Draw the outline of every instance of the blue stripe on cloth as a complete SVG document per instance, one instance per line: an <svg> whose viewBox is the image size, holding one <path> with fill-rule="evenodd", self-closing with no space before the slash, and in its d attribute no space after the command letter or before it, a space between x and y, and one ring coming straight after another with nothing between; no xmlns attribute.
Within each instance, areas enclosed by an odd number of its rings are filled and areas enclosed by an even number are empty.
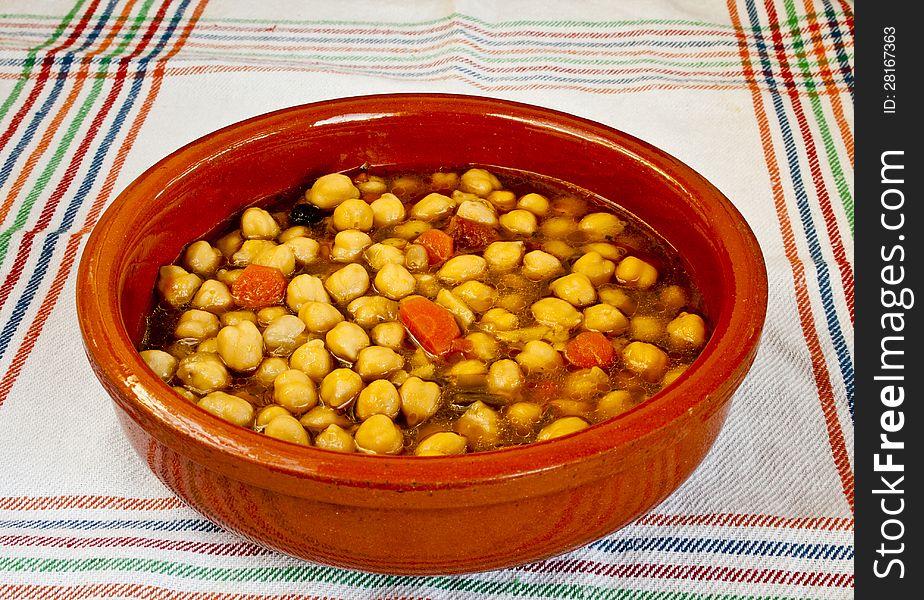
<svg viewBox="0 0 924 600"><path fill-rule="evenodd" d="M830 1L831 0L823 0L828 27L835 50L839 66L837 70L848 84L852 102L854 99L854 80L853 71L848 57L843 39L843 35L838 24L838 17ZM822 35L823 39L827 36Z"/></svg>
<svg viewBox="0 0 924 600"><path fill-rule="evenodd" d="M91 520L70 519L66 520L0 520L0 528L10 528L20 530L72 530L87 531L121 529L131 529L153 531L189 531L215 533L223 533L222 529L208 521L199 519L144 520L140 519L104 520Z"/></svg>
<svg viewBox="0 0 924 600"><path fill-rule="evenodd" d="M640 537L624 539L616 539L608 538L591 543L588 548L611 553L624 553L636 551L653 551L668 552L726 554L834 560L853 560L855 552L852 545L783 542L775 540L753 540L710 538L671 537Z"/></svg>

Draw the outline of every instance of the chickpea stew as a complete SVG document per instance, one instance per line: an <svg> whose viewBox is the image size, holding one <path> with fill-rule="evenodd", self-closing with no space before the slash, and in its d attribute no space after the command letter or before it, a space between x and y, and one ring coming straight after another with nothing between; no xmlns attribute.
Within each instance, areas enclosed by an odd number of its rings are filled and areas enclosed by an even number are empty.
<svg viewBox="0 0 924 600"><path fill-rule="evenodd" d="M449 455L500 448L564 436L629 410L675 380L692 363L709 337L700 298L675 251L640 221L586 191L533 175L474 167L429 173L360 172L323 175L297 197L247 209L221 235L189 244L176 264L161 267L141 354L148 366L183 397L224 420L282 440L337 451L373 454Z"/></svg>

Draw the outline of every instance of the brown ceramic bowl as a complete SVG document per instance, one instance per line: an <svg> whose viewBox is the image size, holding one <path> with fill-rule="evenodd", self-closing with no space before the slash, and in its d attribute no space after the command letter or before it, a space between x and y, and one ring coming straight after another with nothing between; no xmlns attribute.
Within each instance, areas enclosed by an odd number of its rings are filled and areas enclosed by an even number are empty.
<svg viewBox="0 0 924 600"><path fill-rule="evenodd" d="M87 242L78 277L77 308L87 354L96 374L115 403L122 427L138 453L169 488L209 519L260 544L294 556L341 567L400 574L456 573L505 567L562 553L614 531L659 503L691 474L710 448L724 422L732 395L752 364L765 317L767 294L766 274L758 244L742 216L720 192L690 168L655 147L606 126L552 110L492 99L446 95L382 95L334 100L282 110L224 128L172 153L133 182L104 214ZM141 338L158 268L175 260L184 247L245 207L281 191L307 185L320 174L358 167L365 163L418 169L478 163L531 171L573 183L614 200L645 221L679 249L703 295L714 334L695 364L671 386L630 412L567 437L505 450L450 457L394 457L347 455L285 443L221 421L180 397L146 368L136 349Z"/></svg>

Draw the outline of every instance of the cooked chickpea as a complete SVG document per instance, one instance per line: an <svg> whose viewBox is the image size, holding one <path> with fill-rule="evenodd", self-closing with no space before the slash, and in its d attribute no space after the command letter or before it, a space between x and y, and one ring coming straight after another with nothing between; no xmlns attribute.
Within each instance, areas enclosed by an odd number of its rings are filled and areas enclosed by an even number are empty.
<svg viewBox="0 0 924 600"><path fill-rule="evenodd" d="M242 320L234 325L227 325L220 330L217 335L218 354L227 366L238 372L245 372L253 370L263 361L263 336L255 324L248 320Z"/></svg>
<svg viewBox="0 0 924 600"><path fill-rule="evenodd" d="M190 245L186 250L184 254L184 266L190 271L203 278L207 278L213 276L222 261L222 254L218 249L211 246L207 241L200 240Z"/></svg>
<svg viewBox="0 0 924 600"><path fill-rule="evenodd" d="M360 393L354 407L355 416L362 421L376 414L383 414L392 419L396 418L401 409L401 399L397 388L389 381L382 379L371 381Z"/></svg>
<svg viewBox="0 0 924 600"><path fill-rule="evenodd" d="M304 322L309 332L314 333L326 333L336 325L344 320L344 316L337 308L330 304L325 302L308 301L301 305L298 314L298 318Z"/></svg>
<svg viewBox="0 0 924 600"><path fill-rule="evenodd" d="M370 417L361 423L355 432L354 439L357 449L361 452L371 454L382 454L391 455L398 454L402 451L404 444L404 438L400 428L387 416L383 414L378 414Z"/></svg>
<svg viewBox="0 0 924 600"><path fill-rule="evenodd" d="M313 275L305 274L300 274L292 279L287 286L286 295L286 303L289 308L294 311L299 311L304 304L308 302L315 302L330 303L330 297L327 292L324 285L319 278Z"/></svg>
<svg viewBox="0 0 924 600"><path fill-rule="evenodd" d="M405 209L403 204L399 198L389 193L385 193L370 204L370 208L373 214L373 226L378 229L399 223L405 219Z"/></svg>
<svg viewBox="0 0 924 600"><path fill-rule="evenodd" d="M557 258L561 261L565 261L572 257L577 252L573 247L563 240L548 240L542 244L541 249Z"/></svg>
<svg viewBox="0 0 924 600"><path fill-rule="evenodd" d="M343 304L347 303L366 293L370 286L370 279L367 271L361 265L353 263L347 265L331 274L324 283L325 288L336 302Z"/></svg>
<svg viewBox="0 0 924 600"><path fill-rule="evenodd" d="M491 192L502 188L500 181L491 173L485 169L477 168L472 168L462 174L459 188L461 191L475 194L481 197L487 197Z"/></svg>
<svg viewBox="0 0 924 600"><path fill-rule="evenodd" d="M586 308L583 312L584 319L583 326L586 330L606 333L621 334L629 327L629 319L616 307L605 303L601 303Z"/></svg>
<svg viewBox="0 0 924 600"><path fill-rule="evenodd" d="M316 383L321 382L325 376L329 374L333 367L333 360L326 348L323 340L310 340L294 351L289 358L289 363L292 368L296 368L304 372Z"/></svg>
<svg viewBox="0 0 924 600"><path fill-rule="evenodd" d="M666 330L671 347L680 350L696 349L702 347L706 339L706 328L705 323L700 316L692 313L682 312L666 325Z"/></svg>
<svg viewBox="0 0 924 600"><path fill-rule="evenodd" d="M406 330L404 326L398 322L391 321L389 322L381 323L373 327L370 333L370 338L374 344L395 350L401 349L404 343Z"/></svg>
<svg viewBox="0 0 924 600"><path fill-rule="evenodd" d="M409 427L413 427L430 418L440 408L441 393L439 385L433 382L425 381L416 376L408 378L400 387L399 392L401 399L401 410Z"/></svg>
<svg viewBox="0 0 924 600"><path fill-rule="evenodd" d="M471 404L465 412L460 416L455 425L456 432L463 436L467 439L470 448L474 450L485 449L496 446L500 440L501 426L501 419L495 410L480 400Z"/></svg>
<svg viewBox="0 0 924 600"><path fill-rule="evenodd" d="M531 312L536 320L538 322L553 328L572 329L580 325L583 319L583 315L575 309L573 305L559 298L548 297L537 301L531 306Z"/></svg>
<svg viewBox="0 0 924 600"><path fill-rule="evenodd" d="M676 311L688 304L689 298L686 290L680 286L675 284L663 287L659 293L659 300L669 314L676 314Z"/></svg>
<svg viewBox="0 0 924 600"><path fill-rule="evenodd" d="M585 418L593 412L593 407L592 403L585 401L565 399L557 399L547 403L558 417L575 416Z"/></svg>
<svg viewBox="0 0 924 600"><path fill-rule="evenodd" d="M507 406L504 410L504 415L507 422L516 434L525 437L531 434L535 427L542 417L543 409L541 405L531 402L517 402Z"/></svg>
<svg viewBox="0 0 924 600"><path fill-rule="evenodd" d="M538 226L538 222L535 214L526 210L520 209L515 209L503 215L499 219L499 224L505 230L514 235L523 236L532 236L537 230Z"/></svg>
<svg viewBox="0 0 924 600"><path fill-rule="evenodd" d="M234 307L234 301L228 286L218 280L210 279L202 283L190 302L192 308L203 310L215 314L219 314L229 310Z"/></svg>
<svg viewBox="0 0 924 600"><path fill-rule="evenodd" d="M172 386L173 391L174 391L182 397L187 400L194 403L198 403L199 397L195 394L189 390L181 386Z"/></svg>
<svg viewBox="0 0 924 600"><path fill-rule="evenodd" d="M451 285L457 285L466 281L482 278L487 268L486 260L483 257L469 254L456 256L447 260L437 273L437 277L442 281Z"/></svg>
<svg viewBox="0 0 924 600"><path fill-rule="evenodd" d="M356 372L346 368L339 368L332 371L322 380L319 390L319 394L321 401L328 406L339 409L343 409L352 403L364 387L362 379Z"/></svg>
<svg viewBox="0 0 924 600"><path fill-rule="evenodd" d="M420 456L446 456L464 454L467 448L467 440L461 435L451 432L438 432L428 436L419 442L415 450L415 455Z"/></svg>
<svg viewBox="0 0 924 600"><path fill-rule="evenodd" d="M295 415L299 415L312 408L317 404L318 394L314 383L303 371L296 369L287 369L278 375L273 382L273 398L276 403Z"/></svg>
<svg viewBox="0 0 924 600"><path fill-rule="evenodd" d="M205 396L198 402L198 406L210 413L224 420L239 426L248 426L254 420L254 409L252 405L244 399L234 395L219 391L213 391Z"/></svg>
<svg viewBox="0 0 924 600"><path fill-rule="evenodd" d="M331 407L319 404L301 416L299 420L302 425L308 430L314 432L320 432L333 425L343 428L349 428L352 424L348 417Z"/></svg>
<svg viewBox="0 0 924 600"><path fill-rule="evenodd" d="M275 268L282 272L286 277L290 276L294 273L296 266L296 262L295 255L291 247L284 245L276 245L263 251L250 262L252 264Z"/></svg>
<svg viewBox="0 0 924 600"><path fill-rule="evenodd" d="M567 390L571 399L578 401L585 401L596 397L610 388L611 386L609 378L605 371L598 367L592 367L587 369L583 369L569 373L564 379L563 389Z"/></svg>
<svg viewBox="0 0 924 600"><path fill-rule="evenodd" d="M486 383L488 392L494 394L505 396L515 396L519 393L524 383L524 376L517 362L509 359L502 359L491 364L488 371Z"/></svg>
<svg viewBox="0 0 924 600"><path fill-rule="evenodd" d="M632 393L627 390L615 390L608 393L598 400L597 404L596 413L598 419L606 419L623 413L630 409L636 405L636 400Z"/></svg>
<svg viewBox="0 0 924 600"><path fill-rule="evenodd" d="M483 387L487 381L487 367L485 363L477 359L464 359L452 365L445 373L445 377L455 386L464 389Z"/></svg>
<svg viewBox="0 0 924 600"><path fill-rule="evenodd" d="M291 416L288 410L278 405L269 405L262 408L257 412L255 422L256 427L262 429L271 421L277 417L285 415Z"/></svg>
<svg viewBox="0 0 924 600"><path fill-rule="evenodd" d="M496 190L491 192L487 195L487 199L496 209L506 211L513 210L516 206L517 199L515 194L511 191L505 190Z"/></svg>
<svg viewBox="0 0 924 600"><path fill-rule="evenodd" d="M638 374L645 380L651 382L656 382L661 379L667 367L669 360L667 354L655 345L639 341L633 341L622 350L622 357L627 368Z"/></svg>
<svg viewBox="0 0 924 600"><path fill-rule="evenodd" d="M542 428L537 437L537 441L544 441L554 439L586 429L590 425L584 419L574 416L568 416L556 420Z"/></svg>
<svg viewBox="0 0 924 600"><path fill-rule="evenodd" d="M365 250L363 257L367 264L375 271L379 271L388 264L395 264L402 265L405 261L405 256L401 249L394 246L381 243L375 243Z"/></svg>
<svg viewBox="0 0 924 600"><path fill-rule="evenodd" d="M520 353L516 355L515 360L526 373L544 373L554 371L562 367L564 363L560 353L556 350L548 343L540 340L533 340L526 343Z"/></svg>
<svg viewBox="0 0 924 600"><path fill-rule="evenodd" d="M221 268L216 274L216 279L230 288L237 280L243 272L243 269L233 269Z"/></svg>
<svg viewBox="0 0 924 600"><path fill-rule="evenodd" d="M181 267L174 265L168 265L160 268L157 286L158 291L165 302L174 307L179 307L188 303L192 299L202 283L202 279L193 273L189 273Z"/></svg>
<svg viewBox="0 0 924 600"><path fill-rule="evenodd" d="M284 441L304 445L309 445L310 441L307 433L305 429L296 418L290 415L280 415L268 422L265 427L264 434L270 437Z"/></svg>
<svg viewBox="0 0 924 600"><path fill-rule="evenodd" d="M320 249L319 243L313 239L305 237L297 237L284 242L284 245L292 251L295 261L297 267L303 267L314 262L318 257Z"/></svg>
<svg viewBox="0 0 924 600"><path fill-rule="evenodd" d="M305 323L295 315L286 314L278 317L268 324L263 333L264 347L272 356L287 356L308 340L308 333Z"/></svg>
<svg viewBox="0 0 924 600"><path fill-rule="evenodd" d="M251 311L245 310L236 310L223 313L220 317L220 322L222 326L237 325L243 321L249 321L256 325L257 323L257 315Z"/></svg>
<svg viewBox="0 0 924 600"><path fill-rule="evenodd" d="M578 231L578 224L573 218L560 216L546 218L543 222L541 228L541 233L550 239L557 239L564 240L573 234Z"/></svg>
<svg viewBox="0 0 924 600"><path fill-rule="evenodd" d="M243 244L244 240L240 230L235 230L223 236L216 241L215 246L221 253L226 260L230 260L233 254L237 252Z"/></svg>
<svg viewBox="0 0 924 600"><path fill-rule="evenodd" d="M633 339L648 342L657 342L665 335L665 323L661 318L652 316L637 315L630 318L629 329L629 334Z"/></svg>
<svg viewBox="0 0 924 600"><path fill-rule="evenodd" d="M520 266L524 256L525 249L523 241L500 241L493 242L483 251L484 258L489 268L493 270L509 270Z"/></svg>
<svg viewBox="0 0 924 600"><path fill-rule="evenodd" d="M445 289L441 289L436 296L435 302L452 313L460 327L465 330L474 322L475 316L469 307L457 296L452 292Z"/></svg>
<svg viewBox="0 0 924 600"><path fill-rule="evenodd" d="M593 242L586 244L581 248L585 253L596 252L604 259L614 262L614 266L617 261L621 260L626 253L625 249L610 243L602 242Z"/></svg>
<svg viewBox="0 0 924 600"><path fill-rule="evenodd" d="M453 199L442 194L436 193L431 193L420 200L411 208L409 214L412 219L428 222L438 220L447 215L454 209L455 205Z"/></svg>
<svg viewBox="0 0 924 600"><path fill-rule="evenodd" d="M256 314L257 320L257 325L264 328L270 324L273 321L281 316L289 314L285 307L277 305L273 306L269 306L258 310Z"/></svg>
<svg viewBox="0 0 924 600"><path fill-rule="evenodd" d="M242 237L246 240L256 239L261 240L273 240L278 236L281 230L278 223L269 212L261 208L255 207L251 207L244 211L241 218L241 231Z"/></svg>
<svg viewBox="0 0 924 600"><path fill-rule="evenodd" d="M334 239L334 243L330 251L330 260L334 262L341 262L345 263L356 262L360 259L363 253L368 247L372 245L372 239L367 233L353 229L338 232Z"/></svg>
<svg viewBox="0 0 924 600"><path fill-rule="evenodd" d="M480 324L488 331L510 331L518 328L519 320L517 315L503 308L497 307L486 311L480 320Z"/></svg>
<svg viewBox="0 0 924 600"><path fill-rule="evenodd" d="M346 175L334 173L319 177L305 195L307 201L323 209L333 209L346 200L360 198L360 191Z"/></svg>
<svg viewBox="0 0 924 600"><path fill-rule="evenodd" d="M581 307L589 305L595 302L597 296L595 288L588 277L581 273L572 273L551 282L549 289L558 297L577 307Z"/></svg>
<svg viewBox="0 0 924 600"><path fill-rule="evenodd" d="M488 310L493 306L497 299L497 290L491 286L475 280L470 280L453 288L452 293L466 304L470 308L476 312L484 312Z"/></svg>
<svg viewBox="0 0 924 600"><path fill-rule="evenodd" d="M358 199L347 199L340 204L334 209L331 221L333 228L338 231L351 230L357 230L365 232L371 230L373 226L374 215L373 210L365 201Z"/></svg>
<svg viewBox="0 0 924 600"><path fill-rule="evenodd" d="M230 260L231 265L238 267L245 267L253 262L256 258L269 250L275 248L277 244L273 241L260 239L245 240L240 249L233 254Z"/></svg>
<svg viewBox="0 0 924 600"><path fill-rule="evenodd" d="M352 435L341 427L335 424L331 424L315 437L315 446L322 449L339 452L356 452L356 446Z"/></svg>
<svg viewBox="0 0 924 600"><path fill-rule="evenodd" d="M399 238L407 240L415 239L420 236L423 232L433 228L430 224L424 221L418 220L410 220L394 226L393 230L393 234Z"/></svg>
<svg viewBox="0 0 924 600"><path fill-rule="evenodd" d="M498 218L493 207L490 203L479 200L467 200L460 203L456 211L456 216L472 221L495 227L498 223Z"/></svg>
<svg viewBox="0 0 924 600"><path fill-rule="evenodd" d="M176 372L178 363L177 359L165 351L159 350L145 350L140 353L142 358L148 367L161 379L166 382L170 381Z"/></svg>
<svg viewBox="0 0 924 600"><path fill-rule="evenodd" d="M430 299L435 298L439 291L443 289L436 275L427 273L418 273L414 275L417 282L416 292Z"/></svg>
<svg viewBox="0 0 924 600"><path fill-rule="evenodd" d="M184 312L181 316L174 330L174 334L177 339L191 339L202 340L213 336L218 332L220 325L218 317L212 313L196 309L192 309Z"/></svg>
<svg viewBox="0 0 924 600"><path fill-rule="evenodd" d="M474 332L467 335L466 339L472 342L473 347L472 354L479 359L486 362L494 360L499 354L499 347L496 339L492 336L486 333L480 332Z"/></svg>
<svg viewBox="0 0 924 600"><path fill-rule="evenodd" d="M196 352L206 352L217 353L218 349L216 337L210 337L206 339L201 341L196 347Z"/></svg>
<svg viewBox="0 0 924 600"><path fill-rule="evenodd" d="M617 236L622 233L625 227L625 222L620 219L614 214L602 212L598 212L589 214L583 217L578 225L579 230L583 233L586 239L594 241L599 241L612 240Z"/></svg>
<svg viewBox="0 0 924 600"><path fill-rule="evenodd" d="M568 215L576 218L582 216L588 212L588 207L586 202L582 199L569 194L555 198L552 202L550 208L553 213L557 214Z"/></svg>
<svg viewBox="0 0 924 600"><path fill-rule="evenodd" d="M341 359L351 363L357 360L360 350L369 346L370 342L368 336L362 327L352 322L343 321L334 326L331 330L327 332L325 339L328 349L336 356Z"/></svg>
<svg viewBox="0 0 924 600"><path fill-rule="evenodd" d="M597 291L601 302L614 306L626 315L633 315L637 308L637 302L625 291L619 288L613 287L606 287Z"/></svg>
<svg viewBox="0 0 924 600"><path fill-rule="evenodd" d="M540 281L549 279L563 272L564 270L562 265L558 258L548 253L541 250L534 250L525 254L523 258L523 263L522 274L529 279L533 281Z"/></svg>
<svg viewBox="0 0 924 600"><path fill-rule="evenodd" d="M411 273L402 265L389 263L385 265L376 276L374 281L376 290L384 296L393 300L398 300L413 293L416 288L417 281Z"/></svg>
<svg viewBox="0 0 924 600"><path fill-rule="evenodd" d="M388 189L386 181L381 177L372 175L365 178L361 176L353 179L353 184L359 189L362 194L383 194Z"/></svg>
<svg viewBox="0 0 924 600"><path fill-rule="evenodd" d="M379 346L369 346L359 351L354 367L357 373L366 381L387 377L404 366L404 361L403 357L391 349Z"/></svg>
<svg viewBox="0 0 924 600"><path fill-rule="evenodd" d="M601 254L595 251L591 251L586 253L572 265L572 272L586 275L594 286L599 286L609 282L615 270L615 263L609 260L604 259Z"/></svg>
<svg viewBox="0 0 924 600"><path fill-rule="evenodd" d="M689 365L679 365L672 368L665 373L663 377L661 382L663 386L667 386L671 384L685 372L689 367Z"/></svg>
<svg viewBox="0 0 924 600"><path fill-rule="evenodd" d="M654 266L633 256L626 256L617 266L615 273L617 280L624 285L640 289L647 289L653 286L657 282L658 272Z"/></svg>
<svg viewBox="0 0 924 600"><path fill-rule="evenodd" d="M272 385L278 375L287 370L289 366L285 358L277 357L267 357L258 365L252 376L253 379L263 385L268 387Z"/></svg>
<svg viewBox="0 0 924 600"><path fill-rule="evenodd" d="M356 324L365 329L369 329L381 323L396 320L398 316L399 305L396 301L380 296L362 296L350 302L347 306L347 310Z"/></svg>

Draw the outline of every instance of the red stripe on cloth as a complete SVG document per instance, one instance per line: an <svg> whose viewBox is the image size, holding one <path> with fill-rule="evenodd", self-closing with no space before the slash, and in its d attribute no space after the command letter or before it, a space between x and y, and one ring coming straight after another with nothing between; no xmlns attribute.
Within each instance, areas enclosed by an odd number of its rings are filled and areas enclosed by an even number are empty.
<svg viewBox="0 0 924 600"><path fill-rule="evenodd" d="M304 594L257 594L185 591L158 586L122 583L63 585L0 584L0 597L9 600L32 600L50 598L57 600L79 600L90 598L110 597L167 600L347 600L342 597L308 595ZM419 598L394 597L389 600L424 600Z"/></svg>
<svg viewBox="0 0 924 600"><path fill-rule="evenodd" d="M111 537L101 538L33 536L19 535L0 536L0 546L58 548L142 548L222 556L252 556L275 555L275 552L253 544L243 543L223 543L193 542L185 540L161 539L134 537Z"/></svg>
<svg viewBox="0 0 924 600"><path fill-rule="evenodd" d="M184 509L189 507L176 497L152 498L137 498L117 496L64 495L60 496L30 496L0 497L0 510L23 511L38 511L75 509L90 510L117 510L158 511Z"/></svg>
<svg viewBox="0 0 924 600"><path fill-rule="evenodd" d="M730 527L804 529L832 531L852 531L854 527L854 518L820 517L785 517L774 515L739 514L727 513L717 513L704 515L684 515L648 514L635 521L635 525L652 526L697 526Z"/></svg>
<svg viewBox="0 0 924 600"><path fill-rule="evenodd" d="M777 162L767 115L760 92L756 85L751 85L751 94L772 187L772 193L780 227L785 254L792 268L793 284L800 323L812 363L812 368L827 432L831 454L840 480L845 498L852 513L854 509L854 476L836 408L832 386L812 315L804 266L798 254L791 222L788 215L779 166ZM742 62L750 80L756 80L751 63L746 43L741 39L739 46ZM736 5L736 0L726 0L733 25L740 30L741 24Z"/></svg>

